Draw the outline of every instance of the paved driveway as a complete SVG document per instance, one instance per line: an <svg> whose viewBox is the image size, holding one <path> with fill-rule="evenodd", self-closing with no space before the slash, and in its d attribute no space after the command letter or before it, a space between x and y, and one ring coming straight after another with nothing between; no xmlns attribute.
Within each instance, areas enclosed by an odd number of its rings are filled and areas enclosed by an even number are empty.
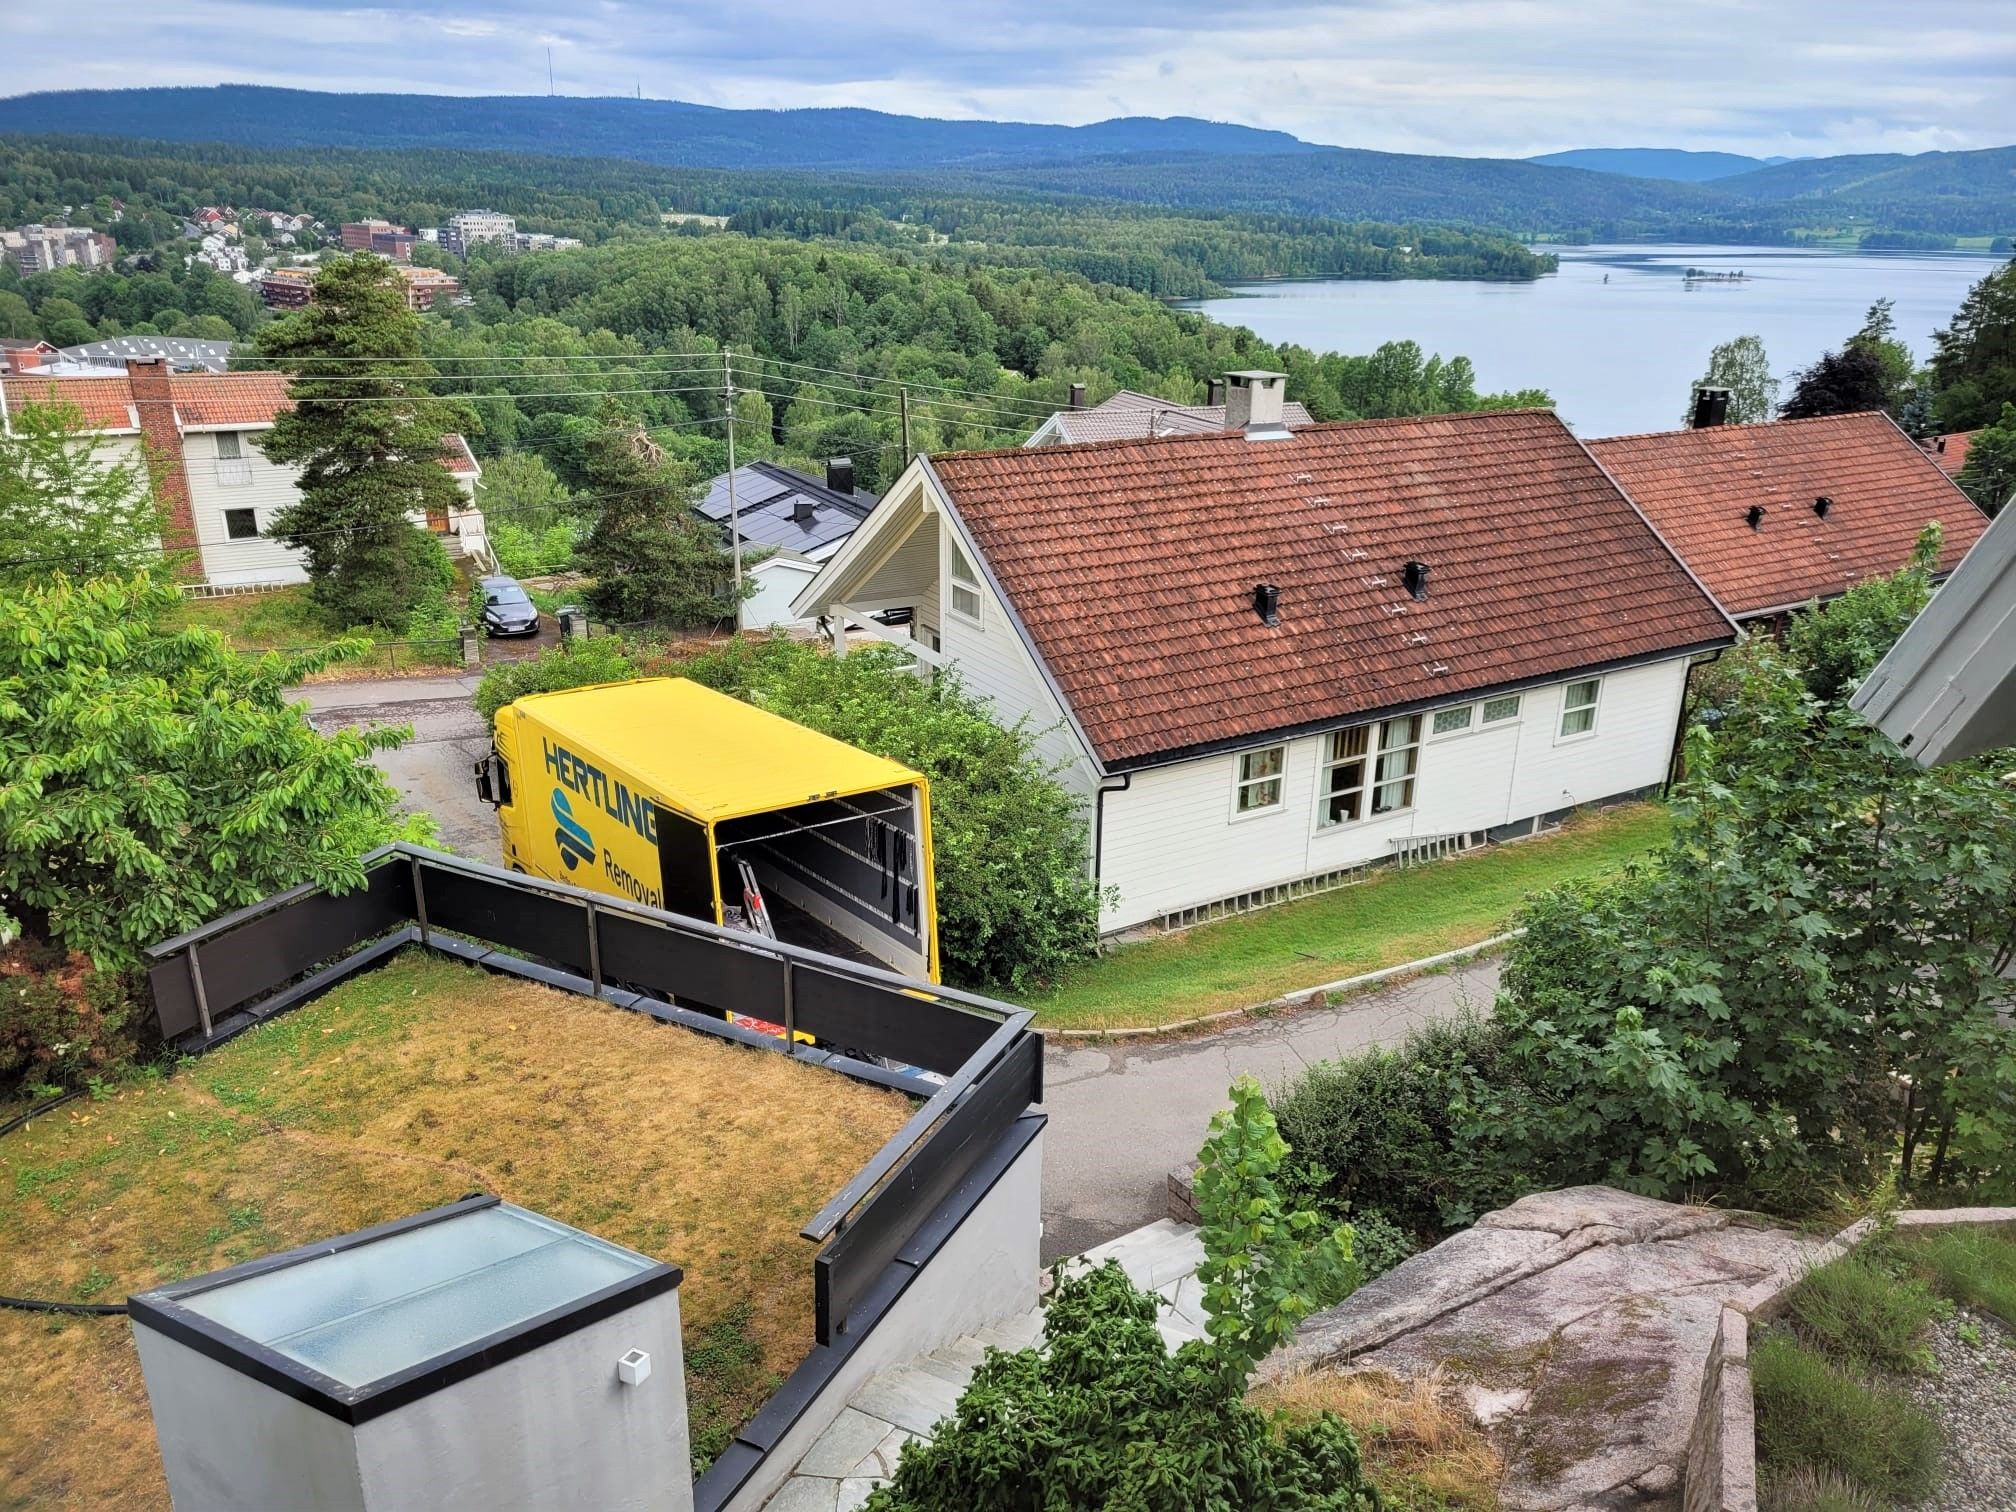
<svg viewBox="0 0 2016 1512"><path fill-rule="evenodd" d="M1488 1009L1496 989L1499 962L1488 959L1358 996L1342 1006L1270 1020L1254 1020L1213 1035L1188 1040L1095 1044L1052 1039L1046 1052L1043 1196L1045 1262L1084 1250L1164 1215L1166 1173L1196 1157L1212 1114L1227 1103L1226 1090L1239 1074L1252 1074L1270 1089L1311 1064L1376 1045L1394 1045L1414 1026L1470 1007Z"/></svg>
<svg viewBox="0 0 2016 1512"><path fill-rule="evenodd" d="M310 684L294 691L309 704L309 721L321 731L411 723L415 736L399 749L378 753L376 761L411 808L430 811L440 824L442 840L458 854L497 865L502 855L495 813L475 795L472 767L489 747L489 729L470 701L478 680L472 675Z"/></svg>

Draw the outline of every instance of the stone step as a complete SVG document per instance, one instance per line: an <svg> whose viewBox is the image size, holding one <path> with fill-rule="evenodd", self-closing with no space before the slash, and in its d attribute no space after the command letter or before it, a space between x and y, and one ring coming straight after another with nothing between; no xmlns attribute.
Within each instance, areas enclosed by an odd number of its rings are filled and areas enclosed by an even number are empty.
<svg viewBox="0 0 2016 1512"><path fill-rule="evenodd" d="M916 1359L913 1363L916 1368L946 1381L962 1392L970 1382L974 1371L974 1365L958 1361L946 1360L935 1353Z"/></svg>
<svg viewBox="0 0 2016 1512"><path fill-rule="evenodd" d="M952 1414L963 1389L938 1376L907 1364L886 1370L871 1379L856 1394L851 1404L856 1410L914 1434L929 1436L938 1421Z"/></svg>

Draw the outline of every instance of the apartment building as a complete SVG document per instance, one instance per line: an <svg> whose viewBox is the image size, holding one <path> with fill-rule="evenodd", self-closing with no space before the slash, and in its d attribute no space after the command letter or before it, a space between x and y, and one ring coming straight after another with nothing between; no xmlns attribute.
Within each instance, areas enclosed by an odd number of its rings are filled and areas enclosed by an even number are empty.
<svg viewBox="0 0 2016 1512"><path fill-rule="evenodd" d="M517 233L515 217L483 209L463 211L451 216L442 230L441 242L449 251L464 257L472 246L485 243L494 243L512 247Z"/></svg>
<svg viewBox="0 0 2016 1512"><path fill-rule="evenodd" d="M409 261L412 246L419 237L412 229L379 219L364 220L340 225L339 234L342 246L348 251L369 251L401 263Z"/></svg>
<svg viewBox="0 0 2016 1512"><path fill-rule="evenodd" d="M85 227L46 226L40 223L29 223L17 229L0 230L0 254L24 276L64 267L97 268L110 266L119 254L112 237Z"/></svg>

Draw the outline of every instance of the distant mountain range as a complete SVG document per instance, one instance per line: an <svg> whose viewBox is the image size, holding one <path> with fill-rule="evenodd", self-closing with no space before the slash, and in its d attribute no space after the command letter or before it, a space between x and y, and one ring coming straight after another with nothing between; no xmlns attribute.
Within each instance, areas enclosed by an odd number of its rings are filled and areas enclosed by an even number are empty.
<svg viewBox="0 0 2016 1512"><path fill-rule="evenodd" d="M0 135L56 133L289 148L418 148L611 158L688 168L805 170L946 181L1193 208L1395 221L1464 222L1523 234L1778 240L1802 231L1900 230L1938 235L2007 235L2016 231L2016 149L1768 161L1664 149L1584 149L1527 161L1398 154L1319 146L1279 132L1189 118L1123 118L1082 126L924 119L854 109L728 110L670 101L538 96L463 97L340 94L229 85L211 88L60 91L0 98Z"/></svg>
<svg viewBox="0 0 2016 1512"><path fill-rule="evenodd" d="M1724 152L1655 148L1582 148L1547 154L1525 159L1545 166L1574 168L1620 175L1678 182L1706 182L1792 161L1784 156L1760 158Z"/></svg>

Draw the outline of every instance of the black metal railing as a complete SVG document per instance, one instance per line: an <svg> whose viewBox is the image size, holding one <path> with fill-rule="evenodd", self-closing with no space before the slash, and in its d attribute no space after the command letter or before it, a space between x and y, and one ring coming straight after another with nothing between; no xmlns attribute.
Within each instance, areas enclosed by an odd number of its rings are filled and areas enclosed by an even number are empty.
<svg viewBox="0 0 2016 1512"><path fill-rule="evenodd" d="M200 1051L414 942L503 969L546 974L610 1002L777 1052L855 1070L864 1056L931 1074L881 1073L881 1078L929 1095L908 1121L801 1231L821 1248L814 1259L817 1340L828 1344L933 1212L1041 1093L1041 1048L1026 1009L601 894L402 843L367 854L365 885L339 896L314 885L291 889L150 948L152 990L163 1037ZM741 1030L715 1016L745 1014L783 1027L781 1039ZM816 1047L797 1044L799 1032L815 1036Z"/></svg>

